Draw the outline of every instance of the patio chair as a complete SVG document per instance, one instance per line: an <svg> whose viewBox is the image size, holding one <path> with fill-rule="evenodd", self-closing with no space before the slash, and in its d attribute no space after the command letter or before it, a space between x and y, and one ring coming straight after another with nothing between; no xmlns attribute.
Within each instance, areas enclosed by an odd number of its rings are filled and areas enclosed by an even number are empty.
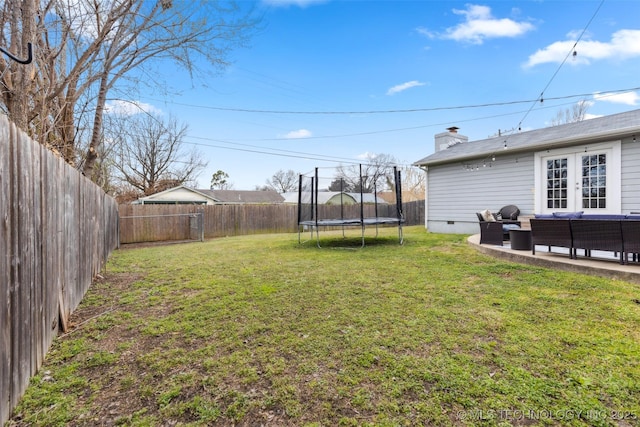
<svg viewBox="0 0 640 427"><path fill-rule="evenodd" d="M476 212L479 221L480 229L480 244L493 244L502 246L504 240L509 240L509 231L520 228L520 222L516 220L520 210L516 207L511 205L502 209L496 214L491 213L488 209L480 212ZM507 218L502 220L502 213L503 210Z"/></svg>
<svg viewBox="0 0 640 427"><path fill-rule="evenodd" d="M498 220L501 220L505 224L521 224L518 220L518 215L521 213L518 207L514 205L508 205L501 208L496 215Z"/></svg>

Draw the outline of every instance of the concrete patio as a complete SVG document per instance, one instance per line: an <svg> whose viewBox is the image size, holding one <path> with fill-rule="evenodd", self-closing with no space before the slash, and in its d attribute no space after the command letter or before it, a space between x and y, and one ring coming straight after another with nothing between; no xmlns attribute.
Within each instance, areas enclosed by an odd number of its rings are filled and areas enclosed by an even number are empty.
<svg viewBox="0 0 640 427"><path fill-rule="evenodd" d="M534 256L531 250L512 250L509 241L505 241L503 246L484 244L480 245L480 234L468 237L468 243L483 253L503 259L514 262L567 271L627 281L640 284L640 263L633 263L621 265L612 252L593 251L590 258L585 257L583 251L578 250L578 259L569 259L569 249L552 247L550 253L548 247L536 245L536 252Z"/></svg>

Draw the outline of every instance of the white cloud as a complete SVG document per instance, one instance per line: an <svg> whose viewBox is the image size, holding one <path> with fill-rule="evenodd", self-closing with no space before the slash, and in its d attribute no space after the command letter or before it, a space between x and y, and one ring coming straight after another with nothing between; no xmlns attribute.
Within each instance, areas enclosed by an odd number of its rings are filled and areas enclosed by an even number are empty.
<svg viewBox="0 0 640 427"><path fill-rule="evenodd" d="M613 34L609 42L602 42L590 40L584 40L579 42L575 49L576 55L572 62L578 64L588 64L592 60L615 59L625 59L640 56L640 30L619 30ZM530 67L541 64L548 63L561 63L566 57L576 43L576 38L570 36L576 34L569 34L569 40L555 42L544 48L540 49L530 56L525 66Z"/></svg>
<svg viewBox="0 0 640 427"><path fill-rule="evenodd" d="M318 4L325 3L329 0L261 0L266 4L271 6L280 7L297 6L303 8L313 5Z"/></svg>
<svg viewBox="0 0 640 427"><path fill-rule="evenodd" d="M594 93L593 98L599 101L604 101L612 103L621 104L632 106L638 105L640 98L637 92L633 91L618 93Z"/></svg>
<svg viewBox="0 0 640 427"><path fill-rule="evenodd" d="M411 88L425 85L425 83L414 80L415 81L411 81L400 84L392 87L387 91L387 95L393 95Z"/></svg>
<svg viewBox="0 0 640 427"><path fill-rule="evenodd" d="M126 116L130 116L144 112L148 113L161 114L162 112L161 110L149 104L137 101L114 100L106 103L105 108L105 112L108 114L114 114Z"/></svg>
<svg viewBox="0 0 640 427"><path fill-rule="evenodd" d="M434 32L424 27L418 27L417 29L416 27L416 32L427 37L432 38L432 39L437 37L437 33Z"/></svg>
<svg viewBox="0 0 640 427"><path fill-rule="evenodd" d="M299 139L312 137L312 132L306 129L301 129L297 130L291 131L284 135L282 137L286 139Z"/></svg>
<svg viewBox="0 0 640 427"><path fill-rule="evenodd" d="M479 5L468 4L465 10L453 9L454 14L465 16L465 22L461 23L454 27L447 28L444 34L440 34L438 37L451 40L469 42L475 44L482 44L485 39L495 38L514 37L519 36L535 28L533 24L523 21L519 22L508 18L503 18L499 19L492 16L490 7ZM417 31L431 37L437 36L424 28L419 28Z"/></svg>

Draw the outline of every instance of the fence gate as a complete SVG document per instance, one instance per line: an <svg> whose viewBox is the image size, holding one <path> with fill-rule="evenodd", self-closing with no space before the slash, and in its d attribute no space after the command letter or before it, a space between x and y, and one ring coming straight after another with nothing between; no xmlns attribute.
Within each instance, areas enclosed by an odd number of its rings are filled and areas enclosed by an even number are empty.
<svg viewBox="0 0 640 427"><path fill-rule="evenodd" d="M194 240L204 241L204 222L203 213L201 212L199 213L195 213L190 215L190 223L191 239Z"/></svg>

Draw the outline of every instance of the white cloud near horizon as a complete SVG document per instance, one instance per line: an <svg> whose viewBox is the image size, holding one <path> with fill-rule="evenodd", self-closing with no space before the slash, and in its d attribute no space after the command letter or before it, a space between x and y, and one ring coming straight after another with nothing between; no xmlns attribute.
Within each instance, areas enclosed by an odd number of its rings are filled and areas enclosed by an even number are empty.
<svg viewBox="0 0 640 427"><path fill-rule="evenodd" d="M598 92L593 94L594 100L600 101L604 101L612 103L621 104L632 106L637 106L640 100L640 96L637 92L633 91L617 93L600 93Z"/></svg>
<svg viewBox="0 0 640 427"><path fill-rule="evenodd" d="M616 59L625 59L635 57L640 57L640 30L617 30L616 32L612 34L610 42L602 42L591 40L583 40L578 43L575 49L577 54L571 62L575 64L589 64L592 60ZM561 63L574 46L576 42L575 34L568 34L569 40L555 42L542 49L537 50L534 54L530 55L525 66L527 68L546 63Z"/></svg>
<svg viewBox="0 0 640 427"><path fill-rule="evenodd" d="M517 37L536 28L531 22L522 21L519 22L508 18L497 18L493 17L490 7L481 5L468 4L464 10L457 9L453 9L453 13L464 16L465 21L453 27L447 28L444 33L436 33L424 28L417 28L418 32L431 38L438 38L447 39L475 44L482 44L486 39L497 38L505 38Z"/></svg>
<svg viewBox="0 0 640 427"><path fill-rule="evenodd" d="M415 87L423 86L427 83L420 82L415 80L407 82L397 85L396 85L388 89L386 94L391 96L395 94L409 89Z"/></svg>
<svg viewBox="0 0 640 427"><path fill-rule="evenodd" d="M105 112L108 114L116 114L126 116L130 116L142 113L162 114L162 110L159 109L150 104L137 101L115 100L111 101L108 101L105 106Z"/></svg>
<svg viewBox="0 0 640 427"><path fill-rule="evenodd" d="M297 130L291 131L284 135L282 137L286 139L300 139L312 137L312 132L306 129L301 129Z"/></svg>

